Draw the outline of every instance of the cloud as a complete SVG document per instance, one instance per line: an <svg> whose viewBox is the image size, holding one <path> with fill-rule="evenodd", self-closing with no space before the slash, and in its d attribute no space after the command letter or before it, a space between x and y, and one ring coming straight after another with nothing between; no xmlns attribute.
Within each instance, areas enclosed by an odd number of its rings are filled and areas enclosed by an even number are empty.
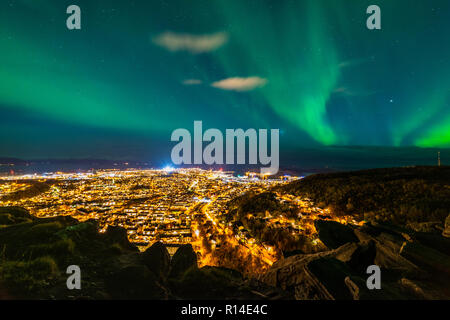
<svg viewBox="0 0 450 320"><path fill-rule="evenodd" d="M224 45L228 40L228 34L224 32L220 32L211 34L198 35L183 33L176 33L168 31L153 38L153 42L158 45L168 50L173 52L182 51L186 51L190 52L194 54L198 54L213 51Z"/></svg>
<svg viewBox="0 0 450 320"><path fill-rule="evenodd" d="M229 78L214 82L211 86L225 90L244 91L248 91L252 90L256 88L263 87L267 83L267 79L255 76L253 77L245 77L247 78L237 77Z"/></svg>
<svg viewBox="0 0 450 320"><path fill-rule="evenodd" d="M197 79L187 79L182 82L185 85L197 85L202 84L202 81Z"/></svg>

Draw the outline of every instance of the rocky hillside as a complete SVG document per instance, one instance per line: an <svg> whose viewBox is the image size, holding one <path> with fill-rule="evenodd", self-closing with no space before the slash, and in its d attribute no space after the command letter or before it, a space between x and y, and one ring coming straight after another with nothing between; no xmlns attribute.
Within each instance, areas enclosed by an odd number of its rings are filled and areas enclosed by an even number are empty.
<svg viewBox="0 0 450 320"><path fill-rule="evenodd" d="M163 244L157 242L142 254L128 242L124 229L113 227L103 234L97 232L97 227L94 221L79 223L72 218L62 217L47 219L36 219L20 208L0 208L0 218L3 224L0 228L0 299L28 298L35 299L295 299L450 299L450 240L438 233L417 232L389 224L372 223L361 226L343 225L333 221L319 220L315 222L320 239L327 249L321 252L294 255L277 261L260 280L244 278L234 270L217 267L197 268L197 257L190 245L180 247L172 259ZM67 290L65 268L72 264L80 265L82 273L82 290ZM374 264L381 268L382 290L368 290L366 284L368 266ZM450 217L446 223L447 235L450 228Z"/></svg>
<svg viewBox="0 0 450 320"><path fill-rule="evenodd" d="M360 227L340 224L334 221L316 220L316 226L321 240L329 249L319 253L294 255L277 261L265 275L263 279L267 284L281 288L294 294L296 299L435 299L450 299L450 239L436 232L429 233L423 232L417 232L389 224L369 223ZM368 290L366 281L369 276L366 272L369 265L378 265L381 270L381 289ZM447 231L450 227L450 218L447 218Z"/></svg>
<svg viewBox="0 0 450 320"><path fill-rule="evenodd" d="M353 215L368 221L384 221L404 225L414 228L421 227L416 225L425 222L442 222L450 213L450 166L434 167L417 167L378 169L374 169L350 172L320 174L312 175L279 188L280 192L296 195L307 196L320 206L330 208L336 215Z"/></svg>
<svg viewBox="0 0 450 320"><path fill-rule="evenodd" d="M157 242L143 253L127 240L126 231L119 227L111 227L103 234L98 232L96 221L88 221L81 223L70 217L61 217L41 219L33 217L23 208L3 207L0 211L0 299L15 299L19 298L36 299L262 299L272 299L293 298L290 294L253 279L245 279L237 272L229 269L216 267L197 268L197 256L190 245L180 247L172 258L163 244ZM81 290L68 290L66 284L67 277L66 268L70 265L79 265L81 270Z"/></svg>
<svg viewBox="0 0 450 320"><path fill-rule="evenodd" d="M345 225L330 220L315 220L315 227L318 233L318 237L327 249L317 253L308 252L285 258L276 262L264 277L266 283L286 290L294 294L297 299L450 299L450 167L415 167L410 168L375 169L352 172L313 175L276 189L278 193L307 197L323 208L329 208L333 215L342 216L352 216L365 222L362 226L349 224ZM381 268L382 282L382 290L367 290L366 280L369 276L366 272L368 265L376 265Z"/></svg>

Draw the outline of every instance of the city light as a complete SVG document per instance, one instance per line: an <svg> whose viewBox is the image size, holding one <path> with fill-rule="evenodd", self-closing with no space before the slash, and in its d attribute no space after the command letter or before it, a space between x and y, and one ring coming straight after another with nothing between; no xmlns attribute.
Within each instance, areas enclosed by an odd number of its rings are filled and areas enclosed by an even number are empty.
<svg viewBox="0 0 450 320"><path fill-rule="evenodd" d="M9 177L4 177L4 183L0 184L0 193L4 195L26 192L31 186L39 186L43 191L36 196L20 198L3 198L0 205L24 207L37 217L54 217L60 215L69 215L81 221L92 219L98 220L100 232L105 232L109 226L119 226L126 229L129 240L144 250L157 241L176 247L184 244L191 243L199 258L199 265L207 265L220 266L223 262L220 257L227 252L227 256L233 256L236 261L252 261L251 265L243 266L255 273L263 272L282 256L281 249L271 244L265 243L251 235L242 225L237 229L235 218L228 213L228 204L232 200L247 193L259 194L272 190L276 186L299 178L294 176L284 179L249 172L244 176L235 176L233 172L206 170L195 168L184 168L176 169L169 165L160 170L118 169L99 170L94 173L67 173L61 172ZM321 215L330 215L329 210L316 207L312 201L303 197L295 197L274 192L275 200L287 206L298 209L297 221L287 217L280 211L276 214L267 212L262 219L267 227L282 230L289 229L289 235L294 239L299 234L308 235L313 246L319 246L314 221ZM347 223L347 217L331 218L342 223ZM245 216L249 222L256 217L250 212ZM175 171L175 175L161 173L171 173Z"/></svg>
<svg viewBox="0 0 450 320"><path fill-rule="evenodd" d="M170 166L165 166L162 170L167 173L172 173L175 169L174 167Z"/></svg>

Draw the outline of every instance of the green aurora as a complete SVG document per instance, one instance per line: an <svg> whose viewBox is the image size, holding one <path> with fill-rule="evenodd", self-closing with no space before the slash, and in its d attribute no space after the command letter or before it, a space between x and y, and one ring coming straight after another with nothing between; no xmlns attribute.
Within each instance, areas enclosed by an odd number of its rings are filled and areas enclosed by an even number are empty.
<svg viewBox="0 0 450 320"><path fill-rule="evenodd" d="M5 0L0 5L0 136L3 156L43 157L52 147L56 156L71 156L73 149L83 146L82 156L95 156L97 151L108 146L121 153L112 140L132 146L169 144L172 130L180 127L191 128L194 120L203 120L206 126L220 128L281 128L284 145L290 148L336 145L450 147L450 3L446 1L377 0L376 4L381 8L382 30L366 29L366 8L374 1L288 0L98 1L57 1ZM72 4L81 6L82 30L66 29L66 7ZM255 87L223 87L220 81L233 78L261 80ZM197 39L198 35L204 35L203 43ZM163 38L169 32L175 37Z"/></svg>

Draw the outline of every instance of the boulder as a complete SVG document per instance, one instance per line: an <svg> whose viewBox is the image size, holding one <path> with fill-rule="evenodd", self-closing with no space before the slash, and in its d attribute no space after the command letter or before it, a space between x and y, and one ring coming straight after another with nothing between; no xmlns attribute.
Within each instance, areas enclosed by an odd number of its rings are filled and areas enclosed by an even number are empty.
<svg viewBox="0 0 450 320"><path fill-rule="evenodd" d="M145 250L142 254L142 258L145 265L158 277L164 279L167 277L169 271L170 265L170 255L165 245L161 242L155 242L152 246Z"/></svg>
<svg viewBox="0 0 450 320"><path fill-rule="evenodd" d="M189 269L193 268L197 268L197 256L190 243L179 247L175 253L172 258L170 274L170 277L175 278L180 276L184 273Z"/></svg>
<svg viewBox="0 0 450 320"><path fill-rule="evenodd" d="M128 240L127 232L124 228L117 226L109 226L104 234L104 239L105 237L106 241L112 244L116 243L120 245L121 247L125 249L134 251L138 251L138 248Z"/></svg>
<svg viewBox="0 0 450 320"><path fill-rule="evenodd" d="M395 280L390 278L389 274L382 270L382 286L380 290L372 290L368 289L366 282L368 275L366 274L367 266L372 265L375 254L375 246L373 241L359 246L353 253L350 260L345 263L334 258L330 257L321 258L310 262L305 268L309 272L310 282L315 284L315 291L327 293L324 296L330 295L328 299L341 300L351 299L358 300L373 300L379 299L383 300L390 299L406 299L411 298ZM297 288L297 293L303 291L303 288ZM297 294L296 298L305 298Z"/></svg>
<svg viewBox="0 0 450 320"><path fill-rule="evenodd" d="M160 286L155 275L144 265L136 265L123 268L111 274L106 278L105 283L108 292L112 299L165 299L167 296L166 290Z"/></svg>
<svg viewBox="0 0 450 320"><path fill-rule="evenodd" d="M297 286L296 291L296 299L309 299L312 292L316 296L322 297L329 299L349 300L353 298L345 283L345 278L353 273L346 264L332 257L319 258L308 263L304 270L305 276L305 281L304 285Z"/></svg>
<svg viewBox="0 0 450 320"><path fill-rule="evenodd" d="M302 254L282 259L273 264L266 274L262 276L261 280L267 284L294 293L297 299L335 299L332 293L328 291L326 284L322 284L317 275L322 268L319 266L323 264L328 264L330 274L334 272L333 268L337 269L336 273L340 273L339 277L342 281L341 286L345 286L343 281L342 272L339 272L339 268L344 269L350 272L349 268L345 266L344 261L349 261L352 255L359 246L355 243L348 243L336 249L312 254ZM321 260L321 262L310 264L312 261ZM349 292L345 298L351 298Z"/></svg>
<svg viewBox="0 0 450 320"><path fill-rule="evenodd" d="M381 268L398 275L418 277L422 277L426 275L420 268L403 256L400 253L403 247L409 242L404 235L397 233L393 230L380 225L364 225L363 227L355 230L355 234L361 241L361 243L369 241L374 243L375 249L375 255L372 263L366 264L371 261L369 259L365 260L365 267L371 264L377 265ZM351 268L358 269L358 263L354 262ZM359 271L364 270L364 265L360 265Z"/></svg>

